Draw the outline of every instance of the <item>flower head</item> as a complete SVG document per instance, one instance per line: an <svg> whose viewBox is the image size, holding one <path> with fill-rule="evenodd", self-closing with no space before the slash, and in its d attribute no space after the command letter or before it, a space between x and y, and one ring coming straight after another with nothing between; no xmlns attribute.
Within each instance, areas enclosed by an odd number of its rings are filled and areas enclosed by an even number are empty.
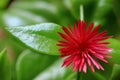
<svg viewBox="0 0 120 80"><path fill-rule="evenodd" d="M95 28L93 30L94 23L91 23L89 27L87 29L86 26L86 22L82 21L79 20L78 22L78 26L75 22L74 27L73 29L69 24L68 28L67 28L63 26L62 28L65 33L58 32L59 34L63 39L62 41L61 39L57 45L62 47L58 50L61 52L61 57L66 57L66 58L63 63L63 66L68 67L66 66L72 65L73 71L77 71L76 70L81 72L82 70L85 74L87 71L87 66L89 66L93 72L95 71L94 68L95 67L98 69L103 70L104 70L104 69L100 63L98 62L100 61L104 61L102 62L108 63L108 60L107 62L106 58L110 58L112 57L108 55L110 52L111 48L108 48L106 45L110 43L108 42L103 41L105 42L102 41L105 40L109 38L111 38L111 36L108 36L106 35L107 31L99 32L97 31L100 29L100 25L99 25Z"/></svg>

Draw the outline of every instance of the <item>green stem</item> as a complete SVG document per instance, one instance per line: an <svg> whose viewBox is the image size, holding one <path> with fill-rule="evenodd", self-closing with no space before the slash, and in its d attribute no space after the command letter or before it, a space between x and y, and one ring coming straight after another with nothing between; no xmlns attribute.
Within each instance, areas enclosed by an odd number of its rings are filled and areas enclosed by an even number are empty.
<svg viewBox="0 0 120 80"><path fill-rule="evenodd" d="M80 72L78 70L77 75L77 80L80 80Z"/></svg>
<svg viewBox="0 0 120 80"><path fill-rule="evenodd" d="M80 5L80 19L81 21L84 20L84 12L83 5Z"/></svg>

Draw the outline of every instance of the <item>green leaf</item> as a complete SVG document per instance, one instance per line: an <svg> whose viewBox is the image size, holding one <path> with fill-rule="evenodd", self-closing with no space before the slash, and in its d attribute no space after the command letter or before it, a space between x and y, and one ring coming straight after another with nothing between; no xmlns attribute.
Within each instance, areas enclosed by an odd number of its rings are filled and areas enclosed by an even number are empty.
<svg viewBox="0 0 120 80"><path fill-rule="evenodd" d="M16 65L17 80L33 80L33 79L37 74L38 76L38 72L39 73L45 69L54 62L54 61L58 58L54 56L42 55L32 52L28 50L27 50L23 52L18 58Z"/></svg>
<svg viewBox="0 0 120 80"><path fill-rule="evenodd" d="M109 64L102 62L101 63L104 69L104 71L100 70L96 70L96 72L100 74L104 79L102 80L108 80L112 72L113 66L112 64L108 63Z"/></svg>
<svg viewBox="0 0 120 80"><path fill-rule="evenodd" d="M57 61L53 64L50 66L45 70L33 79L36 80L72 80L76 78L76 72L71 72L73 71L68 68L67 69L62 67L61 66L62 62L63 61L59 60Z"/></svg>
<svg viewBox="0 0 120 80"><path fill-rule="evenodd" d="M48 1L46 0L42 1L37 1L39 0L35 1L23 1L15 2L14 5L11 6L12 9L10 10L15 12L13 13L17 13L17 15L25 14L21 16L24 16L25 18L33 18L31 20L34 22L36 21L38 22L39 20L38 19L40 16L43 20L44 21L48 21L58 23L64 25L62 24L67 25L68 25L68 23L75 21L75 20L65 7L66 6L64 6L62 1L50 1L52 0ZM31 16L27 17L27 16L31 14L29 12L28 15L26 13L27 11L37 15L37 17L35 18ZM31 6L32 5L34 6Z"/></svg>
<svg viewBox="0 0 120 80"><path fill-rule="evenodd" d="M55 4L54 6L51 2L45 1L40 1L36 0L38 1L22 1L14 3L15 4L11 7L14 8L21 9L19 8L27 10L32 10L36 11L39 10L43 12L49 12L51 15L51 13L54 14L58 11L57 10L55 6ZM29 6L32 5L34 6Z"/></svg>
<svg viewBox="0 0 120 80"><path fill-rule="evenodd" d="M119 77L120 73L120 65L116 64L115 64L113 68L113 70L111 75L110 80L120 80L120 75Z"/></svg>
<svg viewBox="0 0 120 80"><path fill-rule="evenodd" d="M63 61L59 60L57 61L42 72L37 76L33 79L36 80L76 80L77 76L77 70L76 72L72 71L73 70L69 67L65 68L66 67L61 67L62 62ZM95 79L96 80L106 80L105 77L100 74L96 72L94 73L90 71L88 71L85 75L82 71L80 74L82 75L80 75L81 79L79 80L89 80L87 79L91 80Z"/></svg>
<svg viewBox="0 0 120 80"><path fill-rule="evenodd" d="M8 57L6 50L5 48L0 54L0 79L3 80L11 80L11 72L10 65Z"/></svg>
<svg viewBox="0 0 120 80"><path fill-rule="evenodd" d="M33 24L44 22L48 21L43 17L38 15L36 15L28 11L20 9L9 9L11 10L1 13L0 18L1 22L0 23L2 26L13 27L24 25L27 25L30 24L28 25Z"/></svg>
<svg viewBox="0 0 120 80"><path fill-rule="evenodd" d="M119 21L120 19L120 9L119 11L120 7L120 4L119 6L120 0L114 0L113 3L113 9L118 19L119 23L119 27L120 25L120 21Z"/></svg>
<svg viewBox="0 0 120 80"><path fill-rule="evenodd" d="M95 80L106 80L104 76L97 72L94 72L94 73L90 71L88 71L87 74L82 74L83 77L81 78L84 80L89 80L87 79L92 80L94 79Z"/></svg>
<svg viewBox="0 0 120 80"><path fill-rule="evenodd" d="M105 24L105 19L106 17L110 12L112 8L112 0L102 0L104 1L99 0L98 1L95 8L92 18L92 22L93 20L95 22L95 26L101 24Z"/></svg>
<svg viewBox="0 0 120 80"><path fill-rule="evenodd" d="M113 49L111 54L109 54L113 57L109 59L110 63L119 64L120 64L120 41L119 41L115 39L109 39L108 42L109 40L110 44L109 46Z"/></svg>
<svg viewBox="0 0 120 80"><path fill-rule="evenodd" d="M31 11L21 9L17 9L15 8L14 10L14 8L8 11L12 14L14 14L14 16L19 16L17 17L21 18L27 22L29 22L29 24L33 23L32 24L38 23L45 22L47 21L46 18L42 17L44 16L37 15L33 13L29 12Z"/></svg>
<svg viewBox="0 0 120 80"><path fill-rule="evenodd" d="M29 15L32 13L37 14L38 15L38 19L37 17L32 19L35 19L32 21L36 20L37 22L39 17L40 17L44 19L45 18L47 18L47 20L54 21L56 21L57 17L57 14L56 16L58 9L57 11L57 7L52 3L45 0L44 1L40 1L36 0L38 1L19 1L13 4L15 5L12 6L12 10L17 10L21 13L20 14L24 14L26 12L24 11L29 11L30 12ZM18 12L14 11L15 13L19 14ZM25 16L29 16L27 15L22 15ZM30 18L33 16L28 17Z"/></svg>
<svg viewBox="0 0 120 80"><path fill-rule="evenodd" d="M0 15L0 21L1 19L0 25L4 26L3 27L7 26L8 27L12 27L17 26L29 24L27 23L29 22L19 16L17 16L13 14L12 14L8 11L5 12Z"/></svg>
<svg viewBox="0 0 120 80"><path fill-rule="evenodd" d="M7 28L8 31L15 37L17 37L15 38L19 40L18 41L22 42L24 46L25 45L29 47L29 48L38 52L51 55L59 55L58 47L56 46L57 42L57 41L60 37L59 38L58 34L56 33L61 31L61 26L57 25L58 24L48 23L42 23L44 24L40 24L29 26L25 26L19 27Z"/></svg>

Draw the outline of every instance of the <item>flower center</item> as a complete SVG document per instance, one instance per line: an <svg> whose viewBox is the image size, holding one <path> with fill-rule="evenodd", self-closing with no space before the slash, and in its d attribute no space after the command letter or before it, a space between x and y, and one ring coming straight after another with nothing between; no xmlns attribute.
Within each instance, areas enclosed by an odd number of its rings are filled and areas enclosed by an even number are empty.
<svg viewBox="0 0 120 80"><path fill-rule="evenodd" d="M86 51L88 48L88 44L86 43L82 43L78 44L78 49L82 51Z"/></svg>

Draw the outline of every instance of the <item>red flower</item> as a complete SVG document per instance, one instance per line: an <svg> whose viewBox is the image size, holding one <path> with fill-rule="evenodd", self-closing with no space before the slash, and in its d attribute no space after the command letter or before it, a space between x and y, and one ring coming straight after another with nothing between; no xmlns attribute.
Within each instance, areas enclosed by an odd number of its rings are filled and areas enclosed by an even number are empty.
<svg viewBox="0 0 120 80"><path fill-rule="evenodd" d="M112 57L108 55L110 52L111 48L109 48L105 45L109 44L109 42L102 42L102 41L107 39L112 37L106 35L107 31L104 31L99 33L98 30L100 29L100 25L93 29L94 23L91 23L89 27L87 29L86 26L86 22L78 20L78 25L74 24L74 28L72 28L69 24L68 28L65 28L63 25L62 29L64 30L65 34L64 34L60 32L58 32L59 34L63 39L62 41L61 39L57 45L62 47L58 50L61 52L61 57L66 57L66 58L63 63L63 66L67 67L68 65L72 64L73 70L74 71L78 70L79 72L83 71L85 74L87 71L87 66L88 64L93 72L96 70L94 70L94 66L98 69L104 70L104 69L100 63L98 61L100 60L106 63L108 63L108 61L104 58L110 58Z"/></svg>

